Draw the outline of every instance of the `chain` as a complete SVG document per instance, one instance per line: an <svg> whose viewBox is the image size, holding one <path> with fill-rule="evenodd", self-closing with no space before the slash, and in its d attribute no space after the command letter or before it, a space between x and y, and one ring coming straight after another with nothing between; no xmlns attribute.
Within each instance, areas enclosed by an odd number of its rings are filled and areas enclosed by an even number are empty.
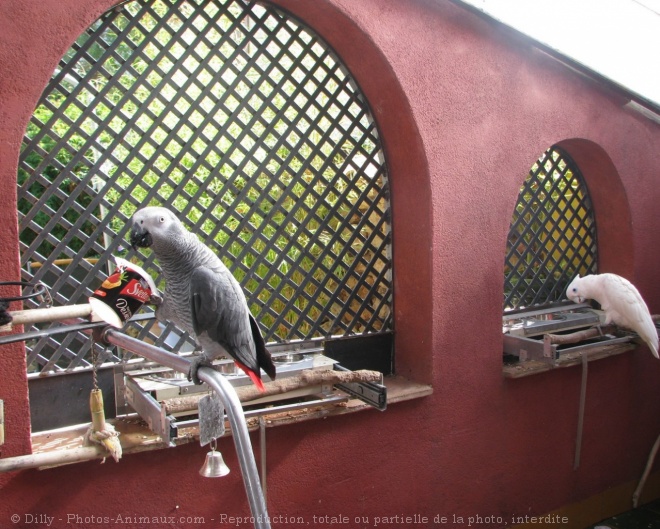
<svg viewBox="0 0 660 529"><path fill-rule="evenodd" d="M92 364L93 386L94 391L99 389L97 375L97 356L93 334L90 335L91 352Z"/></svg>

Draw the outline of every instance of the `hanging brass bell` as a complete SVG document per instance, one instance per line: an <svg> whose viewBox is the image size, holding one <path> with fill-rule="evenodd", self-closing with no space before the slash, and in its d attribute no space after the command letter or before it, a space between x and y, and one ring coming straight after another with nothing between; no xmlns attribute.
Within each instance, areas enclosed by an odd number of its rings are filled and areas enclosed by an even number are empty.
<svg viewBox="0 0 660 529"><path fill-rule="evenodd" d="M211 451L207 453L205 461L199 472L200 475L204 477L211 478L222 477L230 473L230 469L224 462L222 455L219 451L216 451L216 444L215 439L211 442Z"/></svg>

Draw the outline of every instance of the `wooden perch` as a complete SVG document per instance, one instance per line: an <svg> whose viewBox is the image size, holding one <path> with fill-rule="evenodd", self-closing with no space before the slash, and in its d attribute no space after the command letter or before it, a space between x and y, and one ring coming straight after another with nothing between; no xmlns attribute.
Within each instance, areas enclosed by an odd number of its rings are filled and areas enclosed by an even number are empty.
<svg viewBox="0 0 660 529"><path fill-rule="evenodd" d="M586 340L598 337L602 335L614 333L617 328L615 325L607 325L609 326L593 327L568 334L559 335L555 334L548 334L544 335L551 344L566 344L577 343ZM654 322L660 322L660 314L655 314L650 316Z"/></svg>
<svg viewBox="0 0 660 529"><path fill-rule="evenodd" d="M602 335L611 333L615 331L616 327L612 325L608 326L604 326L600 328L594 327L568 334L559 335L555 334L545 334L551 344L566 344L577 343L586 340L598 337Z"/></svg>
<svg viewBox="0 0 660 529"><path fill-rule="evenodd" d="M8 313L12 318L11 326L24 325L28 325L45 322L60 321L76 318L83 318L91 315L91 306L88 304L77 304L46 308L12 311Z"/></svg>
<svg viewBox="0 0 660 529"><path fill-rule="evenodd" d="M107 451L103 448L99 446L83 447L30 454L21 456L9 457L0 459L0 473L26 469L31 468L39 468L57 466L95 459L99 459L107 457Z"/></svg>
<svg viewBox="0 0 660 529"><path fill-rule="evenodd" d="M73 263L73 259L69 258L62 259L55 259L51 264L58 266L67 266ZM42 267L45 263L37 262L30 262L29 265L32 269L37 269ZM97 258L85 258L82 260L92 264L96 264L100 260Z"/></svg>
<svg viewBox="0 0 660 529"><path fill-rule="evenodd" d="M376 371L363 370L353 371L313 370L304 370L299 375L285 378L264 384L265 392L260 392L255 386L244 386L236 388L240 402L247 402L264 397L286 393L304 387L323 384L330 385L339 383L360 382L376 382L381 380L382 374ZM167 414L187 412L197 409L199 400L205 396L204 394L182 397L165 400L165 410Z"/></svg>

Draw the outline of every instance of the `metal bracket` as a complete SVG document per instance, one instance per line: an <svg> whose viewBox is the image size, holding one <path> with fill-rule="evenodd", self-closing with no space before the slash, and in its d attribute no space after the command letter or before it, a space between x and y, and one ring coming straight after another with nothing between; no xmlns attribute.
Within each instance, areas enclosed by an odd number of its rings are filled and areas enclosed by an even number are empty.
<svg viewBox="0 0 660 529"><path fill-rule="evenodd" d="M173 446L173 441L177 436L177 428L176 419L166 414L164 408L150 395L141 391L139 387L133 379L127 377L126 382L126 395L128 403L147 423L149 427L153 432L157 433L166 444Z"/></svg>
<svg viewBox="0 0 660 529"><path fill-rule="evenodd" d="M549 363L554 364L558 358L557 345L534 339L519 336L515 336L508 334L503 334L503 349L506 354L518 356L521 361L533 360L537 360Z"/></svg>
<svg viewBox="0 0 660 529"><path fill-rule="evenodd" d="M381 411L385 411L387 407L387 390L386 386L372 382L354 382L348 383L335 384L335 387L351 395ZM334 364L334 370L341 371L351 371L338 364Z"/></svg>
<svg viewBox="0 0 660 529"><path fill-rule="evenodd" d="M134 410L130 407L126 398L125 381L125 375L124 364L116 364L113 368L113 375L115 396L116 416L130 414Z"/></svg>

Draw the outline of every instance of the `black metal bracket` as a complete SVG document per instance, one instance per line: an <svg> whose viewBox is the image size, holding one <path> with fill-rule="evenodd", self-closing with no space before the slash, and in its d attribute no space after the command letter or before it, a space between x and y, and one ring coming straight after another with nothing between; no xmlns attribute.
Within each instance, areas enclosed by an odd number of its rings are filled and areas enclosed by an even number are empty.
<svg viewBox="0 0 660 529"><path fill-rule="evenodd" d="M337 388L351 395L381 411L385 411L387 407L387 390L386 386L372 382L352 382L350 383L340 383L333 385ZM334 364L334 370L341 371L351 371L338 364Z"/></svg>
<svg viewBox="0 0 660 529"><path fill-rule="evenodd" d="M0 297L0 301L6 302L23 301L36 298L38 302L50 307L52 304L52 299L48 287L41 282L34 283L22 281L1 281L0 286L20 286L26 289L30 289L30 293L19 295L21 296L8 297L4 296Z"/></svg>

